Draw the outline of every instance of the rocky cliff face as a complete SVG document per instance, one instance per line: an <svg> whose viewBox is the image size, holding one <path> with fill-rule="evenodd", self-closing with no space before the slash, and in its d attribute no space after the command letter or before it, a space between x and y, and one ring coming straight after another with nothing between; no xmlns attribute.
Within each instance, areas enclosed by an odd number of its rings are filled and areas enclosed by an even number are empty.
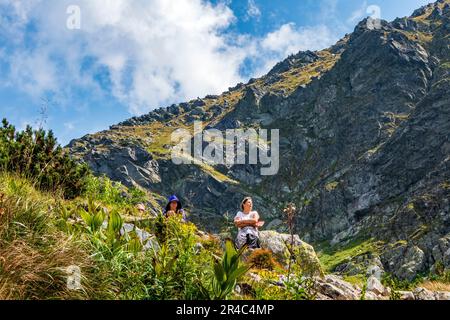
<svg viewBox="0 0 450 320"><path fill-rule="evenodd" d="M209 231L219 231L224 221L222 215L228 211L233 217L242 198L247 195L253 196L258 210L271 228L283 230L281 207L288 201L294 201L301 210L296 222L297 230L307 242L317 243L327 241L334 246L345 245L356 239L373 239L381 243L376 252L387 271L408 279L431 268L450 268L450 92L450 0L441 0L415 11L411 17L381 22L381 28L372 28L370 21L364 20L348 35L331 48L317 52L301 52L276 65L266 76L235 87L219 96L211 96L157 110L143 116L130 119L103 132L72 141L68 147L72 155L87 162L96 173L106 175L129 186L139 186L159 195L178 194L190 209L192 220ZM201 120L207 127L222 130L238 128L280 129L280 172L274 176L261 177L258 165L213 166L202 164L176 166L170 159L171 145L170 134L177 128L191 129L194 120Z"/></svg>

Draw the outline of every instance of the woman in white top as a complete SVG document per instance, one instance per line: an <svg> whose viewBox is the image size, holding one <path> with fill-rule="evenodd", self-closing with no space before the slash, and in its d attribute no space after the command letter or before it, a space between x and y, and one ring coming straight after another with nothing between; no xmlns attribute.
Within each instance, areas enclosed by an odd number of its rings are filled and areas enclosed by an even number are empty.
<svg viewBox="0 0 450 320"><path fill-rule="evenodd" d="M248 197L242 201L241 206L241 210L237 214L234 221L236 226L239 230L236 241L236 244L239 249L243 247L246 244L252 249L260 248L259 241L259 233L258 229L264 225L264 221L260 221L260 217L257 211L253 211L253 203L252 198Z"/></svg>

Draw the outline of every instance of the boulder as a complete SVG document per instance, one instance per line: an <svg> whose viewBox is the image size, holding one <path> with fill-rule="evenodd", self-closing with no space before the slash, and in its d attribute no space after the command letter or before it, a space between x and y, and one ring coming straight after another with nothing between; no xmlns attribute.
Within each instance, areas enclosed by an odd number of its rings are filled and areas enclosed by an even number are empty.
<svg viewBox="0 0 450 320"><path fill-rule="evenodd" d="M385 272L382 264L380 259L378 255L371 253L364 254L358 255L349 259L335 267L334 272L339 274L351 276L362 274L366 273L367 277L374 275L380 280Z"/></svg>
<svg viewBox="0 0 450 320"><path fill-rule="evenodd" d="M408 249L403 260L403 264L399 270L399 277L404 279L411 280L416 276L418 272L422 271L425 261L425 255L423 251L417 246L413 246Z"/></svg>
<svg viewBox="0 0 450 320"><path fill-rule="evenodd" d="M436 300L450 300L450 292L439 291L441 292L436 292L435 295Z"/></svg>
<svg viewBox="0 0 450 320"><path fill-rule="evenodd" d="M383 269L378 265L371 265L367 270L367 276L372 277L372 276L376 278L377 280L381 281L383 274L385 273Z"/></svg>
<svg viewBox="0 0 450 320"><path fill-rule="evenodd" d="M420 288L416 288L413 292L414 295L416 300L436 300L435 294L429 290L419 287Z"/></svg>
<svg viewBox="0 0 450 320"><path fill-rule="evenodd" d="M442 238L438 240L437 244L433 247L432 252L433 258L435 262L439 262L443 264L444 267L449 267L450 269L450 235L446 235L448 236Z"/></svg>
<svg viewBox="0 0 450 320"><path fill-rule="evenodd" d="M388 291L382 284L378 278L374 276L372 276L368 278L367 283L367 291L381 296L388 295Z"/></svg>
<svg viewBox="0 0 450 320"><path fill-rule="evenodd" d="M377 295L376 293L369 291L368 290L365 294L364 299L367 300L373 301L374 300L386 300L389 298L385 296Z"/></svg>
<svg viewBox="0 0 450 320"><path fill-rule="evenodd" d="M383 259L387 264L388 270L397 277L403 280L411 281L416 277L418 273L424 270L426 259L425 254L420 248L416 246L401 245L391 249L389 247L383 255Z"/></svg>
<svg viewBox="0 0 450 320"><path fill-rule="evenodd" d="M287 244L293 246L293 251L295 255L295 262L302 270L305 276L323 276L323 271L319 260L313 247L305 242L301 241L298 235L296 235L292 238L290 234L281 234L274 231L262 231L260 234L260 238L261 246L272 251L279 261L286 265L289 263L289 258L290 256Z"/></svg>
<svg viewBox="0 0 450 320"><path fill-rule="evenodd" d="M315 287L318 293L329 298L333 300L359 300L361 295L361 290L349 283L345 281L340 277L335 275L327 275L323 278L316 278Z"/></svg>
<svg viewBox="0 0 450 320"><path fill-rule="evenodd" d="M146 251L151 249L157 251L159 251L160 247L158 242L154 235L151 234L145 231L140 229L133 224L127 223L125 223L120 231L120 232L122 236L130 234L132 232L134 232L141 242L143 246L143 250Z"/></svg>
<svg viewBox="0 0 450 320"><path fill-rule="evenodd" d="M443 261L444 267L445 265L446 270L450 270L450 246L447 251L444 254Z"/></svg>
<svg viewBox="0 0 450 320"><path fill-rule="evenodd" d="M400 296L400 300L415 300L415 297L413 292L409 291L398 291L398 293Z"/></svg>

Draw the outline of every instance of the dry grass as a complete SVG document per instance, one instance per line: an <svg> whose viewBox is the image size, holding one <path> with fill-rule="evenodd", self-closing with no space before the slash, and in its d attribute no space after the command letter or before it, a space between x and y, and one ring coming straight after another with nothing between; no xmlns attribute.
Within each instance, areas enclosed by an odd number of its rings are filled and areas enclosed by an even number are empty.
<svg viewBox="0 0 450 320"><path fill-rule="evenodd" d="M276 260L273 255L272 251L265 249L257 249L252 252L248 258L248 259L247 263L253 267L251 268L262 270L267 270L272 271L276 269L282 269L282 267L280 263L276 261Z"/></svg>
<svg viewBox="0 0 450 320"><path fill-rule="evenodd" d="M420 32L418 31L413 32L401 30L399 30L399 32L405 35L409 40L413 41L418 42L423 45L429 43L433 41L433 34L431 33Z"/></svg>
<svg viewBox="0 0 450 320"><path fill-rule="evenodd" d="M448 283L437 281L427 281L420 285L420 286L426 289L433 291L445 291L450 292L450 283Z"/></svg>
<svg viewBox="0 0 450 320"><path fill-rule="evenodd" d="M269 86L268 90L284 90L288 94L292 93L296 89L300 86L309 84L312 80L313 77L317 77L327 72L332 69L341 56L337 55L333 55L325 50L317 53L321 56L321 59L317 61L302 67L298 68L293 68L281 74L280 73L281 80Z"/></svg>
<svg viewBox="0 0 450 320"><path fill-rule="evenodd" d="M96 269L94 263L89 255L87 247L82 239L76 240L67 234L58 231L54 224L54 204L57 198L37 191L26 180L13 176L2 174L0 178L0 213L0 300L11 299L37 300L42 299L87 299L99 296L98 292L103 289L100 274L96 274ZM67 270L68 266L78 266L81 270L81 290L69 290L67 285L69 277ZM90 283L96 283L95 287Z"/></svg>
<svg viewBox="0 0 450 320"><path fill-rule="evenodd" d="M74 245L75 242L61 235L45 239L38 239L42 242L46 241L47 243L33 243L23 240L16 240L0 247L0 300L11 299L29 300L50 299L82 299L89 298L94 291L86 277L81 282L82 290L70 290L67 285L68 281L68 274L67 269L71 266L76 266L80 268L82 273L87 272L92 273L93 265L88 255L80 248Z"/></svg>

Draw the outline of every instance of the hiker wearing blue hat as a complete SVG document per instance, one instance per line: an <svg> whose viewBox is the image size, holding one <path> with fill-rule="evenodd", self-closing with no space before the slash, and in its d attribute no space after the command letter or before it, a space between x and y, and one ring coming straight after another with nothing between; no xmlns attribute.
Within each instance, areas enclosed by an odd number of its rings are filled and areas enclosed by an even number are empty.
<svg viewBox="0 0 450 320"><path fill-rule="evenodd" d="M180 215L182 216L182 220L183 222L187 222L187 218L184 210L183 210L181 201L176 197L178 196L173 195L168 199L168 203L165 208L164 213L164 217L169 217L173 215Z"/></svg>

